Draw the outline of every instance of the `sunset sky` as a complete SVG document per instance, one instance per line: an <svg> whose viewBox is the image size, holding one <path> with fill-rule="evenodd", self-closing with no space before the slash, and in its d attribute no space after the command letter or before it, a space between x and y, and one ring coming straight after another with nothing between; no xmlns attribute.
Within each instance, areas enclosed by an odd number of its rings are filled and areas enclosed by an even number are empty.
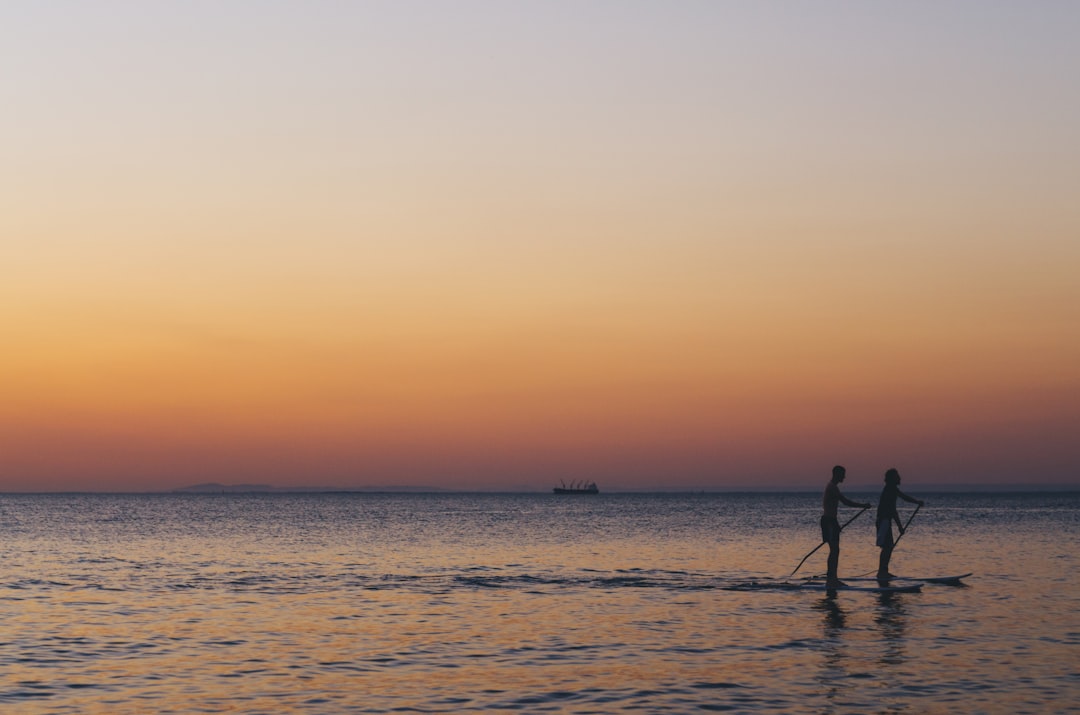
<svg viewBox="0 0 1080 715"><path fill-rule="evenodd" d="M562 480L595 479L603 489L821 485L835 462L849 466L848 488L879 487L884 470L895 465L910 484L1080 483L1080 2L941 2L485 1L117 2L4 2L0 10L0 490L162 490L207 481L329 486L412 485L472 489L546 489Z"/></svg>

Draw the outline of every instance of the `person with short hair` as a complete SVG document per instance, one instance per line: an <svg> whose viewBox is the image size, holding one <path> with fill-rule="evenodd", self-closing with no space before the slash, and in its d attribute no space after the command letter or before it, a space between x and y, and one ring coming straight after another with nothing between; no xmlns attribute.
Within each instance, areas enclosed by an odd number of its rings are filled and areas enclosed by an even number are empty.
<svg viewBox="0 0 1080 715"><path fill-rule="evenodd" d="M901 480L898 470L891 468L885 474L884 480L885 484L879 500L876 519L876 545L881 548L877 580L884 581L895 577L889 572L889 564L895 543L892 531L892 524L894 520L901 535L905 530L896 508L898 497L921 507L926 502L914 498L902 492L899 488Z"/></svg>
<svg viewBox="0 0 1080 715"><path fill-rule="evenodd" d="M822 541L828 543L829 547L826 587L832 589L846 585L838 577L838 566L840 549L839 544L841 528L837 516L840 502L852 507L869 508L872 504L856 502L847 498L840 492L839 485L846 477L846 470L843 466L837 465L832 469L832 478L825 488L823 496L823 514L820 521L822 537Z"/></svg>

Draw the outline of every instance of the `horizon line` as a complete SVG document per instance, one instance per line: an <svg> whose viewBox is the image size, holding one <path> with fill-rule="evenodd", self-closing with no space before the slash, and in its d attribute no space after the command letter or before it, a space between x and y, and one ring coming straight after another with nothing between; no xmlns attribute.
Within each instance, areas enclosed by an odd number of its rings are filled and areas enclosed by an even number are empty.
<svg viewBox="0 0 1080 715"><path fill-rule="evenodd" d="M114 495L203 495L226 494L443 494L552 494L552 488L464 488L402 485L398 486L280 486L261 484L226 484L208 483L175 488L138 490L124 489L0 490L0 495L74 495L91 494ZM817 493L820 487L803 485L756 486L740 485L736 486L641 488L615 486L601 489L600 494L722 494ZM1080 492L1080 484L1026 484L1018 483L996 484L952 484L928 483L908 485L908 489L934 493L1051 492ZM878 485L863 487L852 485L846 490L850 494L876 490Z"/></svg>

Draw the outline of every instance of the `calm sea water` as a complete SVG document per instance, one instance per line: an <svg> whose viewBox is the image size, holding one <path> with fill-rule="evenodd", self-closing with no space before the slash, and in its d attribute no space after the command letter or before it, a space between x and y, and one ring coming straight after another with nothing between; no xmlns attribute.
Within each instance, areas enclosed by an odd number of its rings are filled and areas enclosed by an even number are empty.
<svg viewBox="0 0 1080 715"><path fill-rule="evenodd" d="M819 494L553 496L549 495L0 495L0 710L22 713L451 713L481 711L596 713L747 712L1025 713L1080 712L1080 606L1077 548L1080 544L1080 494L931 494L894 554L893 572L918 576L975 572L962 587L926 585L920 593L890 595L776 588L818 540ZM877 568L870 512L844 530L841 576L855 576ZM824 548L805 563L798 576L823 572Z"/></svg>

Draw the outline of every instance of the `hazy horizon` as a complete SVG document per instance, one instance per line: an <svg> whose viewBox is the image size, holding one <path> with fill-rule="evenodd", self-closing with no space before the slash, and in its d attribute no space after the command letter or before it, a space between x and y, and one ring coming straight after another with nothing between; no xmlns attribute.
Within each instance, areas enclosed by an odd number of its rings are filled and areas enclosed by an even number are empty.
<svg viewBox="0 0 1080 715"><path fill-rule="evenodd" d="M894 465L909 484L1037 482L1080 486L1080 139L1080 4L985 2L870 4L828 0L807 5L707 2L304 2L159 3L118 1L87 4L10 3L0 8L5 108L0 120L0 250L3 352L0 356L0 491L152 491L217 479L299 485L417 484L471 490L581 478L636 489L824 484L836 462L873 484Z"/></svg>
<svg viewBox="0 0 1080 715"><path fill-rule="evenodd" d="M363 494L470 495L552 494L552 488L524 485L472 489L415 485L296 486L261 484L202 483L154 490L40 490L0 491L0 495L91 494L143 495L256 494L335 494L350 493ZM651 489L614 486L603 486L599 493L608 495L623 494L687 495L700 494L776 493L820 494L821 489L800 485L779 485L767 486L737 485L708 488L670 486ZM996 484L962 483L904 485L908 492L923 496L931 494L971 492L984 494L1030 492L1034 493L1075 492L1080 490L1078 485L1006 483ZM866 494L880 492L880 484L855 484L846 487L844 491L851 494Z"/></svg>

